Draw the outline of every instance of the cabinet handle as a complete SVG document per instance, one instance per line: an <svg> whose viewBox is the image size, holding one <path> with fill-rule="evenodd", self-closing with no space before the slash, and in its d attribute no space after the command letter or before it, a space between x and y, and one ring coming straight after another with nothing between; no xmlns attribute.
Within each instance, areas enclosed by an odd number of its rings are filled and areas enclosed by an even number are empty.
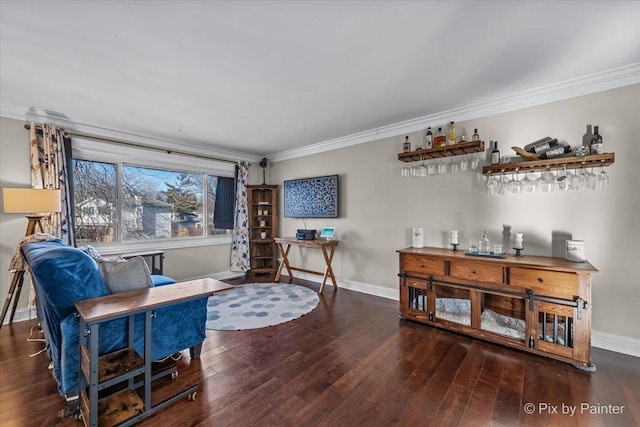
<svg viewBox="0 0 640 427"><path fill-rule="evenodd" d="M425 266L426 265L422 264L421 263L420 268L425 268Z"/></svg>
<svg viewBox="0 0 640 427"><path fill-rule="evenodd" d="M472 274L476 274L476 270L472 270Z"/></svg>
<svg viewBox="0 0 640 427"><path fill-rule="evenodd" d="M536 279L538 280L538 282L542 283L545 281L543 280L545 279L541 278Z"/></svg>

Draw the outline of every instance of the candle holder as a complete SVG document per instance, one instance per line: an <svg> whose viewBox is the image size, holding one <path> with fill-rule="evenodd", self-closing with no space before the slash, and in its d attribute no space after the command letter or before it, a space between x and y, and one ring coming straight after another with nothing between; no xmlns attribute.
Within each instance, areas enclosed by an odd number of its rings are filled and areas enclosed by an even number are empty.
<svg viewBox="0 0 640 427"><path fill-rule="evenodd" d="M512 248L516 251L515 254L516 257L521 257L524 256L520 253L523 251L523 248Z"/></svg>
<svg viewBox="0 0 640 427"><path fill-rule="evenodd" d="M452 249L453 252L457 252L457 248L459 244L457 243L451 243Z"/></svg>

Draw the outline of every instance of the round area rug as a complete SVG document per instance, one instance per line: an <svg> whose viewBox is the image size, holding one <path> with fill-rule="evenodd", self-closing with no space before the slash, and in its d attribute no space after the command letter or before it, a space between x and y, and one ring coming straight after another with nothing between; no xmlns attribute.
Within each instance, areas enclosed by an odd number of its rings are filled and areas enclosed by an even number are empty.
<svg viewBox="0 0 640 427"><path fill-rule="evenodd" d="M255 329L280 324L300 317L312 311L318 304L319 298L316 292L300 285L277 283L253 283L243 285L227 290L218 292L209 298L207 306L207 317L206 328L216 330L238 330Z"/></svg>

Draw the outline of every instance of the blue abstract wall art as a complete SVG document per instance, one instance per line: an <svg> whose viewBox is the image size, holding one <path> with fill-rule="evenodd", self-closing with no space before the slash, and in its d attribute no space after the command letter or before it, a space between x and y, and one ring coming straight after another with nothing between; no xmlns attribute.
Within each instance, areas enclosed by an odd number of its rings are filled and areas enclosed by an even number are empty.
<svg viewBox="0 0 640 427"><path fill-rule="evenodd" d="M309 218L335 218L339 217L338 204L339 187L338 182L338 175L317 177L294 180L289 180L284 182L284 217Z"/></svg>

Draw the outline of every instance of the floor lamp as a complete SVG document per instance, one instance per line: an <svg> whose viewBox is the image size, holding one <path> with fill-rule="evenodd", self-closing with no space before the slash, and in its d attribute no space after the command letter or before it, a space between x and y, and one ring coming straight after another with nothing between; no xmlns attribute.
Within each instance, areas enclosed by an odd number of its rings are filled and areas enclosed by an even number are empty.
<svg viewBox="0 0 640 427"><path fill-rule="evenodd" d="M33 234L37 232L45 232L41 221L50 213L55 212L59 212L61 208L60 190L44 189L18 188L3 188L2 192L3 200L3 209L5 213L17 213L26 214L28 221L25 237ZM13 276L3 308L0 320L0 328L1 328L5 318L12 299L14 300L9 322L12 323L18 303L24 280L24 270L13 271Z"/></svg>

